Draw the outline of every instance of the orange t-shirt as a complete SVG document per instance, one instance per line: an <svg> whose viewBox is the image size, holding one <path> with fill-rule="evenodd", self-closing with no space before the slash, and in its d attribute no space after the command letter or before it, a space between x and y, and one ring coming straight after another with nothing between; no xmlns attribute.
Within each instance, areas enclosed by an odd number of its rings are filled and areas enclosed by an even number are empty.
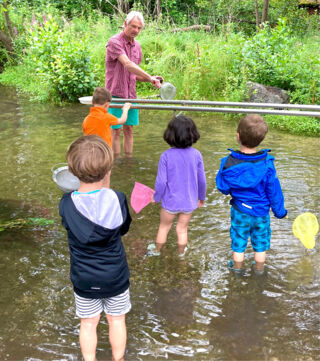
<svg viewBox="0 0 320 361"><path fill-rule="evenodd" d="M108 113L104 108L97 106L91 106L89 115L84 119L82 126L83 131L84 135L97 135L103 138L108 144L112 149L111 132L111 125L118 125L118 118Z"/></svg>

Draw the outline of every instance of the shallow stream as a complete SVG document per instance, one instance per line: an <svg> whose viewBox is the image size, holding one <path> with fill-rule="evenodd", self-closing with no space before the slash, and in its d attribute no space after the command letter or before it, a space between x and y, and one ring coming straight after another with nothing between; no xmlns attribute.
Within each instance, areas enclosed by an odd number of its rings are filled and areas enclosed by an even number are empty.
<svg viewBox="0 0 320 361"><path fill-rule="evenodd" d="M272 239L267 258L266 275L257 278L251 271L252 249L248 247L245 263L246 271L242 277L236 277L227 269L227 260L231 257L229 234L229 199L215 189L215 178L221 158L227 154L227 148L236 148L235 134L236 120L226 120L217 114L202 118L199 114L188 114L195 119L202 137L195 146L203 153L208 185L206 206L194 212L189 229L190 248L184 259L178 259L174 228L170 233L168 243L160 257L145 257L147 245L155 239L159 220L159 206L150 205L137 215L132 211L133 222L129 234L123 239L131 272L131 288L132 310L127 316L128 339L126 360L135 361L171 360L220 361L238 360L303 361L320 360L320 334L319 315L320 277L319 234L314 250L308 250L292 235L292 220L302 212L311 211L319 218L320 182L319 166L320 152L320 139L294 136L272 130L268 134L262 146L272 148L290 219L278 220L272 216ZM14 89L0 87L0 165L1 169L0 222L31 217L44 217L55 221L53 225L16 228L0 232L0 360L81 360L78 342L79 321L76 317L72 288L69 278L69 258L66 234L60 223L57 206L62 193L52 180L51 166L65 160L65 153L68 145L81 134L81 123L90 108L80 104L63 108L32 103L17 94ZM112 187L125 192L129 200L135 180L153 188L160 154L168 147L161 136L172 114L168 112L145 112L141 113L141 125L135 129L134 157L130 159L122 158L116 160L111 179ZM111 360L106 323L103 319L99 327L98 360Z"/></svg>

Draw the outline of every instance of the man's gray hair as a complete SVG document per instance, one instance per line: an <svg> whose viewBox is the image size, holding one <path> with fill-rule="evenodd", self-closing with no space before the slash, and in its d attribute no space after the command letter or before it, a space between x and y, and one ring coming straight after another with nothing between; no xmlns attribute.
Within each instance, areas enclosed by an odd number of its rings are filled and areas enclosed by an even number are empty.
<svg viewBox="0 0 320 361"><path fill-rule="evenodd" d="M126 20L127 25L129 25L131 21L135 18L137 18L141 23L144 28L144 18L141 12L136 11L132 11L127 15Z"/></svg>

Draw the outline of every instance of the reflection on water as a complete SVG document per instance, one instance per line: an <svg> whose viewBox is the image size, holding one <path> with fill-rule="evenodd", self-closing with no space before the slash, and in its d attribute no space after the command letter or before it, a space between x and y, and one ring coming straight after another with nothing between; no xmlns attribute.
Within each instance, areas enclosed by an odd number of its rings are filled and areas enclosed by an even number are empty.
<svg viewBox="0 0 320 361"><path fill-rule="evenodd" d="M320 277L319 234L315 249L307 250L293 237L291 229L293 219L302 212L311 211L319 217L320 186L319 171L319 139L298 137L272 131L268 135L263 146L273 149L290 219L278 220L272 217L272 246L267 259L267 273L262 277L256 277L251 270L253 255L251 247L247 251L244 276L236 277L227 270L227 261L231 256L229 234L229 200L217 192L214 180L221 158L229 147L236 148L235 133L236 120L226 121L216 116L204 117L194 114L202 138L195 146L203 153L208 183L207 202L205 207L194 212L189 231L190 246L185 259L178 259L174 228L169 235L168 243L163 250L161 257L145 257L147 245L155 240L159 219L159 206L149 206L137 215L132 212L133 222L130 232L124 239L131 273L131 294L133 307L127 318L128 332L128 360L194 360L199 361L226 360L319 360L319 311ZM60 224L57 208L61 193L52 180L51 166L64 160L68 144L81 134L81 123L88 110L87 106L77 105L64 108L33 104L17 96L15 90L0 87L0 155L1 175L0 222L23 217L43 217L56 220L55 224L48 227L13 229L0 233L0 280L2 287L0 302L0 360L81 360L78 342L79 321L76 317L72 289L69 279L69 262L66 235ZM167 147L161 135L172 113L142 112L140 125L135 131L135 153L132 159L117 158L112 174L112 186L125 192L129 199L135 180L153 187L160 155ZM104 320L99 327L98 360L111 360L107 326Z"/></svg>

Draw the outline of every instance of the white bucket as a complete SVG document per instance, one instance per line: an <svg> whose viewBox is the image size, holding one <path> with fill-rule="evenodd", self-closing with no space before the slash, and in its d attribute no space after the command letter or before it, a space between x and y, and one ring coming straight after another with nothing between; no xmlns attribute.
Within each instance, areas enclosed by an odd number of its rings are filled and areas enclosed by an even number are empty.
<svg viewBox="0 0 320 361"><path fill-rule="evenodd" d="M174 99L174 98L176 94L176 87L172 84L168 82L164 82L161 86L160 91L160 96L162 100L170 100Z"/></svg>
<svg viewBox="0 0 320 361"><path fill-rule="evenodd" d="M53 180L63 192L70 192L79 189L80 185L80 181L79 181L78 177L74 176L68 169L68 165L65 163L58 163L51 168L52 173L53 172L52 176Z"/></svg>

